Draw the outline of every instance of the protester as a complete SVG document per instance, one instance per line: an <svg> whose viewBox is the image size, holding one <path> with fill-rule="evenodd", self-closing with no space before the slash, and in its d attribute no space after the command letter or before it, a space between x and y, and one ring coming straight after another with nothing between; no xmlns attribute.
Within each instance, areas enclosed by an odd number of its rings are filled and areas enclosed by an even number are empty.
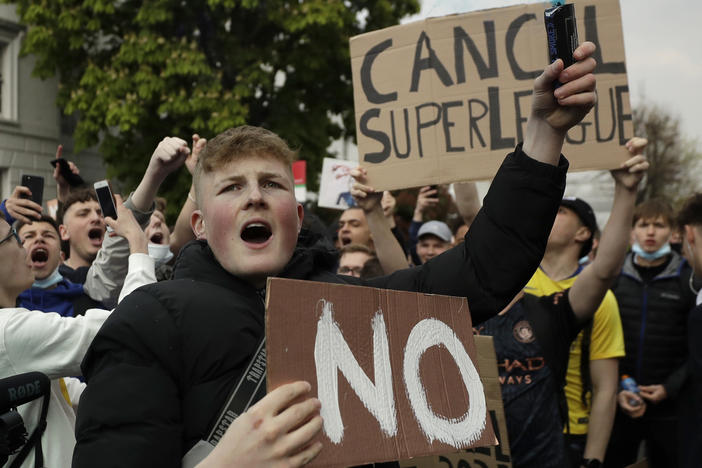
<svg viewBox="0 0 702 468"><path fill-rule="evenodd" d="M479 324L509 303L538 265L564 189L567 162L560 155L566 131L585 116L595 103L594 45L586 41L573 53L578 62L563 72L560 59L549 66L535 82L532 111L526 126L525 140L504 162L471 229L470 241L428 261L425 265L369 281L334 275L317 266L327 262L326 253L302 246L296 249L304 209L296 201L290 164L294 154L278 136L261 128L243 127L228 130L209 141L194 173L198 208L192 215L192 226L198 240L182 248L173 280L144 287L127 297L95 339L82 366L88 382L78 417L74 466L181 466L181 457L203 437L264 336L263 301L267 277L273 276L417 291L467 297L474 322ZM289 442L274 454L252 447L261 433L251 421L259 421L261 405L283 412L291 397L281 404L273 391L242 417L249 425L235 421L228 431L238 433L218 445L216 452L248 458L247 466L281 464L294 467L318 453L322 445L308 443L321 428L321 419L311 416L320 408L314 398L301 401L308 410L295 424L285 424L274 416L265 443ZM366 196L366 201L382 212L379 193ZM566 84L554 91L552 84L557 78ZM293 427L305 434L288 434Z"/></svg>
<svg viewBox="0 0 702 468"><path fill-rule="evenodd" d="M378 204L368 205L354 196L356 208L361 211L366 222L367 228L373 241L374 253L384 274L390 274L409 266L406 253L402 245L404 241L395 224L393 212L395 199L386 191L382 195ZM364 177L360 168L355 168L350 173L354 178ZM376 277L376 270L369 270L366 276L360 276L364 278Z"/></svg>
<svg viewBox="0 0 702 468"><path fill-rule="evenodd" d="M356 244L348 244L343 247L340 252L339 263L337 274L344 275L349 275L361 278L361 273L366 263L370 260L375 258L374 252L364 245Z"/></svg>
<svg viewBox="0 0 702 468"><path fill-rule="evenodd" d="M367 261L365 263L360 273L360 279L370 279L380 277L385 274L381 264L378 258L374 256Z"/></svg>
<svg viewBox="0 0 702 468"><path fill-rule="evenodd" d="M157 203L157 207L149 219L149 223L144 230L148 240L148 247L149 255L155 260L156 268L156 274L158 281L166 280L172 278L172 262L174 258L174 254L171 250L171 232L166 222L164 211L159 208Z"/></svg>
<svg viewBox="0 0 702 468"><path fill-rule="evenodd" d="M417 254L418 232L424 221L427 210L438 205L439 201L438 194L438 190L436 186L424 186L419 189L411 223L409 227L409 245L410 259L414 265L420 265L423 263Z"/></svg>
<svg viewBox="0 0 702 468"><path fill-rule="evenodd" d="M513 467L561 468L569 465L563 437L563 423L569 417L563 390L571 344L581 329L592 317L618 273L627 249L627 234L631 221L638 185L648 167L648 162L641 156L634 156L612 173L615 180L615 195L611 214L602 238L600 255L577 276L571 286L551 293L537 296L527 292L516 304L480 326L478 330L480 334L493 336L500 374L501 386ZM561 206L548 243L557 231L567 231L565 215ZM602 459L588 459L580 457L571 461L572 466L599 467ZM598 456L603 457L607 437L606 433ZM573 258L577 266L577 250ZM596 428L608 432L608 427ZM610 400L614 401L614 390Z"/></svg>
<svg viewBox="0 0 702 468"><path fill-rule="evenodd" d="M638 205L635 211L631 234L634 244L613 290L619 304L624 334L626 355L620 362L620 375L629 375L639 384L640 395L623 389L618 395L618 408L605 462L606 467L624 467L636 461L641 442L645 440L646 454L650 467L678 467L677 446L678 423L677 410L677 394L686 381L688 352L687 345L687 317L694 304L695 297L689 286L692 270L684 259L670 249L669 241L673 219L673 209L666 203L656 200L649 200Z"/></svg>
<svg viewBox="0 0 702 468"><path fill-rule="evenodd" d="M59 229L54 220L46 215L30 223L19 221L16 229L20 240L27 253L34 279L31 287L21 292L18 297L18 306L31 310L38 310L57 313L62 316L71 317L85 314L88 309L97 308L103 308L102 304L92 298L85 292L82 284L77 284L65 278L59 271L59 267L61 260L61 249Z"/></svg>
<svg viewBox="0 0 702 468"><path fill-rule="evenodd" d="M454 241L453 244L454 246L464 242L464 238L469 229L470 226L462 222L457 225L453 231L453 237Z"/></svg>
<svg viewBox="0 0 702 468"><path fill-rule="evenodd" d="M80 363L91 341L109 314L107 310L89 309L84 315L75 317L63 317L55 313L47 313L15 306L19 294L30 286L34 280L30 259L15 230L0 216L0 256L3 260L0 264L0 361L0 378L31 371L43 372L52 380L46 430L40 440L45 464L37 466L70 467L73 447L75 443L74 431L75 417L73 406L79 394L72 390L74 385L82 386L74 380L66 382L62 377L80 375ZM146 241L145 236L129 211L120 204L118 208L119 221L111 220L107 221L116 234L126 238L131 250L129 272L120 297L125 296L139 286L155 281L153 263L146 253ZM28 430L32 430L38 426L42 401L36 400L17 407ZM20 467L35 467L35 451L31 450ZM10 456L9 463L13 462L15 456Z"/></svg>
<svg viewBox="0 0 702 468"><path fill-rule="evenodd" d="M59 217L59 227L61 239L66 245L65 253L66 259L59 268L59 273L74 283L83 284L89 268L101 247L106 228L100 206L93 190L86 188L70 192L63 204L62 211Z"/></svg>
<svg viewBox="0 0 702 468"><path fill-rule="evenodd" d="M702 393L702 289L693 290L696 294L696 306L690 313L688 323L689 368L690 376L684 397L681 394L680 403L681 425L679 433L681 451L680 466L684 468L694 468L698 467L702 458L702 401L700 397ZM686 252L692 266L695 277L702 278L702 193L697 193L686 200L678 216L678 224L682 232L682 249Z"/></svg>
<svg viewBox="0 0 702 468"><path fill-rule="evenodd" d="M364 212L358 207L352 207L345 210L342 214L339 220L338 233L339 242L342 247L351 244L357 244L364 245L374 251L374 246L372 238Z"/></svg>
<svg viewBox="0 0 702 468"><path fill-rule="evenodd" d="M603 461L614 417L618 384L618 358L624 355L623 336L617 303L612 292L608 289L591 320L585 323L572 344L566 372L564 395L566 399L567 417L565 426L567 446L572 467L589 466ZM525 288L526 292L539 296L549 295L571 288L585 267L578 261L588 255L592 247L594 234L598 229L594 213L589 204L582 199L569 197L563 200L551 232L544 257L540 266ZM643 150L645 139L629 147L634 154ZM626 240L626 233L621 237Z"/></svg>
<svg viewBox="0 0 702 468"><path fill-rule="evenodd" d="M418 241L416 247L417 255L422 265L430 259L444 252L453 246L453 237L450 229L446 223L439 221L433 220L425 223L419 228L417 235Z"/></svg>

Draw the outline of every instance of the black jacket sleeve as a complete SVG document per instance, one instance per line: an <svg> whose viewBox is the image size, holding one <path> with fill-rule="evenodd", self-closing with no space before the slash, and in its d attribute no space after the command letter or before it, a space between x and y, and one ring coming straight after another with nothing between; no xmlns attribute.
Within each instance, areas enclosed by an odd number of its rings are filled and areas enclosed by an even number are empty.
<svg viewBox="0 0 702 468"><path fill-rule="evenodd" d="M88 385L81 398L76 425L76 446L73 459L73 467L133 467L180 466L182 450L181 408L177 372L178 357L173 350L180 349L174 341L178 335L172 319L153 296L138 289L122 301L117 310L110 316L93 342L82 364L82 370Z"/></svg>
<svg viewBox="0 0 702 468"><path fill-rule="evenodd" d="M677 397L681 389L688 379L690 372L690 366L689 362L685 362L670 374L663 383L663 385L666 391L667 397L673 399Z"/></svg>
<svg viewBox="0 0 702 468"><path fill-rule="evenodd" d="M563 195L568 163L562 155L557 167L542 163L527 156L518 145L514 153L508 155L495 177L482 207L466 235L464 243L434 258L422 266L399 271L391 275L366 281L365 286L467 297L474 325L493 316L503 309L528 281L541 261L554 220Z"/></svg>

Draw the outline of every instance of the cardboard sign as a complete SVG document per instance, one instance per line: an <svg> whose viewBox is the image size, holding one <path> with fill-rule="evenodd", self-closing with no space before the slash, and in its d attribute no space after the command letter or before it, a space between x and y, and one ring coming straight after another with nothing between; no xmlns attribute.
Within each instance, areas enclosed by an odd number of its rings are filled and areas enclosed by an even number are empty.
<svg viewBox="0 0 702 468"><path fill-rule="evenodd" d="M548 3L522 5L430 19L359 35L350 40L359 162L368 169L368 183L380 191L424 185L491 178L508 152L523 140L531 105L533 82L548 63L547 43L543 15ZM569 158L571 170L607 169L616 167L629 156L623 145L633 134L619 2L610 0L583 0L575 3L579 39L596 43L598 105L569 132L563 152Z"/></svg>
<svg viewBox="0 0 702 468"><path fill-rule="evenodd" d="M292 166L294 182L294 188L296 200L301 203L305 202L307 197L306 184L306 160L301 160L293 162Z"/></svg>
<svg viewBox="0 0 702 468"><path fill-rule="evenodd" d="M340 467L452 452L465 448L492 445L496 443L476 362L476 353L467 301L462 298L274 278L269 279L267 293L266 328L268 360L268 390L294 380L307 380L322 403L323 430L320 437L324 445L322 452L309 466Z"/></svg>
<svg viewBox="0 0 702 468"><path fill-rule="evenodd" d="M353 179L350 175L350 171L359 165L355 162L328 158L324 158L320 186L318 206L328 208L344 210L356 204L351 195L350 190L353 183Z"/></svg>
<svg viewBox="0 0 702 468"><path fill-rule="evenodd" d="M399 468L466 468L470 467L493 468L512 468L505 415L503 406L495 351L492 337L486 336L475 336L480 374L487 400L487 406L499 444L492 447L483 447L470 449L457 453L421 458L400 462Z"/></svg>

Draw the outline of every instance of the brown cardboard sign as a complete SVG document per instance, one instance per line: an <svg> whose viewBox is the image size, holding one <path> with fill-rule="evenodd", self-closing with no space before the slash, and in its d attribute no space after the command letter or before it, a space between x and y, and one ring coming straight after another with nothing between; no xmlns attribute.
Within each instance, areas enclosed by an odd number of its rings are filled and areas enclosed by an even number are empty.
<svg viewBox="0 0 702 468"><path fill-rule="evenodd" d="M266 326L268 366L267 370L268 388L272 389L290 381L305 380L312 384L312 393L321 400L324 426L320 439L325 447L310 466L341 467L453 452L464 448L491 445L496 443L476 362L476 351L467 299L418 293L270 278L267 290Z"/></svg>
<svg viewBox="0 0 702 468"><path fill-rule="evenodd" d="M487 406L499 444L491 447L481 447L469 449L456 453L446 454L439 456L418 458L400 462L400 468L466 468L471 467L494 468L511 468L512 464L504 410L503 406L495 351L492 337L486 336L475 336L480 374L487 400Z"/></svg>
<svg viewBox="0 0 702 468"><path fill-rule="evenodd" d="M523 139L531 104L533 82L548 63L547 43L543 15L548 3L522 5L429 19L360 35L352 38L350 43L359 157L360 164L368 169L368 182L376 191L459 181L491 178L504 158ZM619 2L610 0L583 0L575 3L579 40L594 42L598 48L595 54L598 102L594 109L568 133L563 153L569 158L571 170L612 169L628 157L623 145L633 134Z"/></svg>

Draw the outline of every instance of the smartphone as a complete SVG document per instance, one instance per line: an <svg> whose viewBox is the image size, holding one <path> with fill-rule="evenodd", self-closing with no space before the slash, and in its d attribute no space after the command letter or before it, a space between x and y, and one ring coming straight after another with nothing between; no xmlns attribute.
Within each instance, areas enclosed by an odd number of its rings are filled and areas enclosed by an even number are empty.
<svg viewBox="0 0 702 468"><path fill-rule="evenodd" d="M550 64L559 58L563 60L565 69L575 62L573 54L578 46L578 37L574 4L560 4L544 10L544 20L546 29ZM556 86L560 86L560 83L556 82Z"/></svg>
<svg viewBox="0 0 702 468"><path fill-rule="evenodd" d="M102 180L94 183L94 187L103 216L117 219L117 213L113 195L107 180Z"/></svg>
<svg viewBox="0 0 702 468"><path fill-rule="evenodd" d="M31 197L23 194L20 198L29 198L33 201L41 206L43 201L44 178L40 176L24 174L21 178L21 185L30 189L31 193L32 193Z"/></svg>
<svg viewBox="0 0 702 468"><path fill-rule="evenodd" d="M63 158L58 158L50 161L50 164L55 168L58 164L60 174L66 181L70 186L75 187L81 186L85 184L84 180L78 174L74 174L71 170L69 164L67 160Z"/></svg>

